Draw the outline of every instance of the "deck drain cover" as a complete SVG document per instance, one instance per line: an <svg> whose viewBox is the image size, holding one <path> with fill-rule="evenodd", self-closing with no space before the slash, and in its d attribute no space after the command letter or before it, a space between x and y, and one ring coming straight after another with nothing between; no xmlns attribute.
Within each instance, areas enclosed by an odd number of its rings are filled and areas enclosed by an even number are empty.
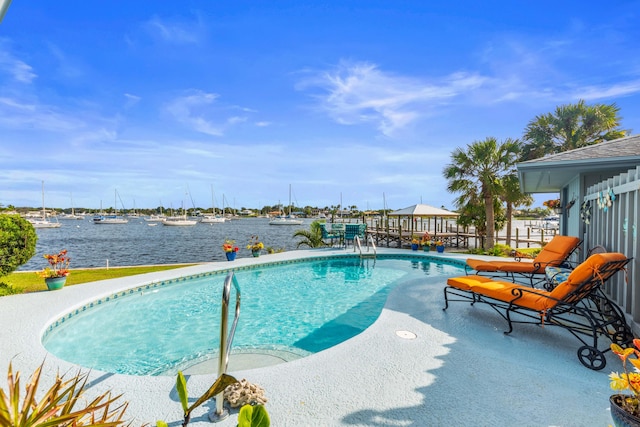
<svg viewBox="0 0 640 427"><path fill-rule="evenodd" d="M407 339L413 339L417 338L417 335L414 333L409 331L399 330L401 331L396 331L396 335L402 338Z"/></svg>

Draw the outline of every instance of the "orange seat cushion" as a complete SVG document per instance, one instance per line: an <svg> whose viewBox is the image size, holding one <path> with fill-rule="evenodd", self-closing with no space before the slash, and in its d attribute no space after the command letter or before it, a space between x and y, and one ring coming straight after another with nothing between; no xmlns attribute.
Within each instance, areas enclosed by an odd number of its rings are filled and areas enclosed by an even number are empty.
<svg viewBox="0 0 640 427"><path fill-rule="evenodd" d="M544 270L544 268L531 262L525 261L520 262L516 261L496 261L495 265L499 271L503 272L524 273L542 273Z"/></svg>
<svg viewBox="0 0 640 427"><path fill-rule="evenodd" d="M535 258L534 262L546 265L551 265L556 266L566 259L567 257L580 242L579 238L571 236L565 236L557 235L552 238L552 240L545 245L540 253Z"/></svg>
<svg viewBox="0 0 640 427"><path fill-rule="evenodd" d="M518 298L514 303L515 305L528 308L533 310L540 311L553 307L557 302L548 298L549 292L544 290L536 289L526 286L518 285L510 282L494 281L480 283L479 281L471 286L471 291L478 294L504 302L511 302L517 297L512 293L514 289L519 289L523 290L522 296Z"/></svg>
<svg viewBox="0 0 640 427"><path fill-rule="evenodd" d="M493 272L497 272L497 267L495 264L496 261L488 261L470 258L465 261L471 268L477 271Z"/></svg>
<svg viewBox="0 0 640 427"><path fill-rule="evenodd" d="M466 291L470 290L472 285L479 283L483 283L493 281L494 279L487 277L483 276L471 275L463 276L450 278L447 280L447 284L452 287Z"/></svg>
<svg viewBox="0 0 640 427"><path fill-rule="evenodd" d="M549 265L554 266L559 266L580 243L580 239L578 237L555 235L552 240L545 245L541 251L532 262L526 261L502 261L498 260L492 261L488 261L470 258L466 260L467 265L476 271L489 272L508 272L528 274L543 274L545 267Z"/></svg>
<svg viewBox="0 0 640 427"><path fill-rule="evenodd" d="M487 261L476 259L467 259L466 263L473 269L480 272L505 272L528 273L533 273L538 270L532 262L528 261ZM541 270L542 273L542 268L538 268Z"/></svg>
<svg viewBox="0 0 640 427"><path fill-rule="evenodd" d="M591 279L598 274L597 273L602 265L608 262L615 261L622 261L626 259L626 256L620 253L604 253L592 255L586 260L575 268L569 275L566 281L558 286L551 292L551 296L558 299L562 299L579 286L586 281Z"/></svg>

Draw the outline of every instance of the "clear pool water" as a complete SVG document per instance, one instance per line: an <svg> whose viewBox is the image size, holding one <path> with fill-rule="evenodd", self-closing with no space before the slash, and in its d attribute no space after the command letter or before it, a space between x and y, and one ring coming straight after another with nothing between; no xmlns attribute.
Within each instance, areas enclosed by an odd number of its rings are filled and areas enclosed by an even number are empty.
<svg viewBox="0 0 640 427"><path fill-rule="evenodd" d="M425 274L449 276L460 274L460 268L432 258L385 258L362 260L357 257L333 257L235 271L242 292L240 318L233 345L234 350L258 349L290 352L302 356L321 351L359 334L377 319L391 289L403 282L423 278ZM156 375L171 374L195 361L211 358L219 347L221 291L226 274L216 274L203 277L196 277L140 291L131 291L116 298L97 302L91 307L66 316L51 327L43 338L44 347L58 357L85 367L109 372L137 375ZM232 316L236 295L232 293L230 311Z"/></svg>

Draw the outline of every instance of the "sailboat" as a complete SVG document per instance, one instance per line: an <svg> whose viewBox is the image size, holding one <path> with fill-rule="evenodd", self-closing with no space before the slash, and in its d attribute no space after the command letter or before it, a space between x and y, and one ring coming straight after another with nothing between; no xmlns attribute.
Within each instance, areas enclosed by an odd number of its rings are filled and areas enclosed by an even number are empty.
<svg viewBox="0 0 640 427"><path fill-rule="evenodd" d="M223 217L216 214L215 203L214 199L213 186L211 186L212 204L212 210L211 215L204 215L200 222L203 223L222 223L226 221L226 218Z"/></svg>
<svg viewBox="0 0 640 427"><path fill-rule="evenodd" d="M162 205L162 201L160 201L160 214L152 214L148 217L145 217L143 221L155 223L165 221L166 217L163 212Z"/></svg>
<svg viewBox="0 0 640 427"><path fill-rule="evenodd" d="M303 220L296 218L291 212L291 185L289 185L289 213L285 216L279 216L273 219L268 223L271 225L303 225Z"/></svg>
<svg viewBox="0 0 640 427"><path fill-rule="evenodd" d="M44 181L42 181L42 219L29 219L29 221L33 226L35 228L58 228L62 225L58 222L52 222L47 219L44 198Z"/></svg>
<svg viewBox="0 0 640 427"><path fill-rule="evenodd" d="M184 207L182 207L183 214L178 216L171 216L166 218L162 223L163 225L170 226L191 226L196 225L198 221L196 220L187 219L186 210L185 212Z"/></svg>
<svg viewBox="0 0 640 427"><path fill-rule="evenodd" d="M84 220L84 216L82 215L76 215L75 212L72 195L71 196L71 213L69 214L63 214L59 216L60 219L77 220Z"/></svg>
<svg viewBox="0 0 640 427"><path fill-rule="evenodd" d="M115 190L115 201L114 206L115 214L111 215L100 215L93 218L94 224L124 224L128 223L128 219L117 215L117 201L118 197L117 190Z"/></svg>

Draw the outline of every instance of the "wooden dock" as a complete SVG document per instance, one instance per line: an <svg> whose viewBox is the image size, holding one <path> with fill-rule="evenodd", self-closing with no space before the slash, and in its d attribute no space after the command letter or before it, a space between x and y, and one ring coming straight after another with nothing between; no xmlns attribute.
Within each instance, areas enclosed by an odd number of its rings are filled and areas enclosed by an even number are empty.
<svg viewBox="0 0 640 427"><path fill-rule="evenodd" d="M447 247L465 249L482 247L482 237L472 230L457 227L456 229L450 228L445 231L429 230L404 229L401 227L368 227L366 233L372 237L378 246L395 247L399 248L406 247L410 247L411 242L414 237L421 240L425 232L428 232L431 240L441 240ZM524 230L516 229L512 236L510 244L513 248L534 247L540 247L547 243L556 233L543 230L537 232L532 229L528 228ZM506 235L501 233L496 233L495 239L496 243L502 242L506 244Z"/></svg>

